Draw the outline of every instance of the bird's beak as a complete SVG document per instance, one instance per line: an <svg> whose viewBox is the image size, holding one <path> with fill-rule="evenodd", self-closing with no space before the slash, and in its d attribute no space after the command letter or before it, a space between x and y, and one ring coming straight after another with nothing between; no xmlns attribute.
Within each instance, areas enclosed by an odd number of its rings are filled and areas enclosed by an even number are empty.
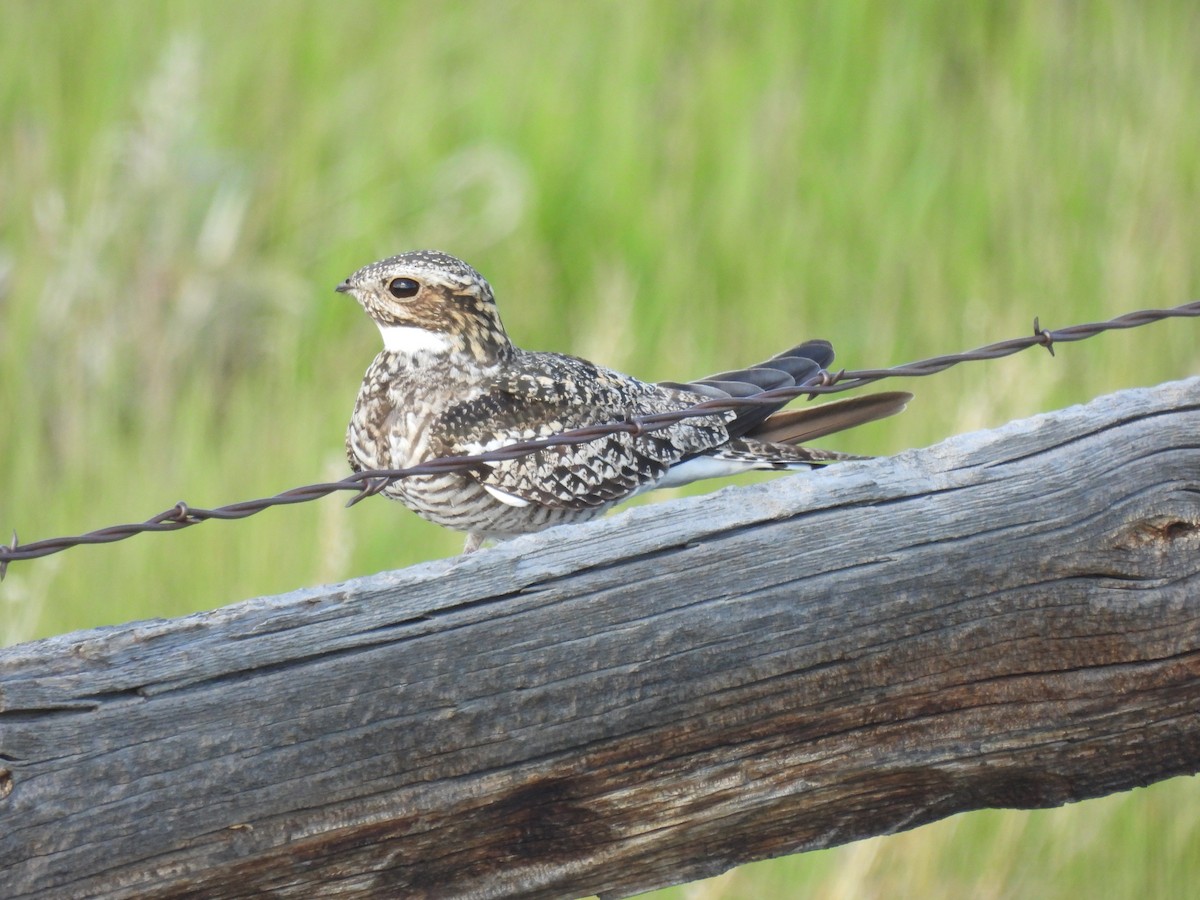
<svg viewBox="0 0 1200 900"><path fill-rule="evenodd" d="M338 285L335 289L336 292L343 293L352 293L353 287L348 279Z"/></svg>

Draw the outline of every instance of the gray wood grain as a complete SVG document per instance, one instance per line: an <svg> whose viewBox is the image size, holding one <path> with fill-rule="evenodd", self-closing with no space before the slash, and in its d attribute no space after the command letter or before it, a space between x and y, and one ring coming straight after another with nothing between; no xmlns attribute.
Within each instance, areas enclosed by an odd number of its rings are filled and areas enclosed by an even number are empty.
<svg viewBox="0 0 1200 900"><path fill-rule="evenodd" d="M1054 806L1200 770L1200 379L1120 394L910 453L636 509L598 522L526 537L473 555L240 604L199 615L71 634L0 651L0 894L6 897L314 897L521 897L618 896L716 873L742 862L905 829L969 808Z"/></svg>

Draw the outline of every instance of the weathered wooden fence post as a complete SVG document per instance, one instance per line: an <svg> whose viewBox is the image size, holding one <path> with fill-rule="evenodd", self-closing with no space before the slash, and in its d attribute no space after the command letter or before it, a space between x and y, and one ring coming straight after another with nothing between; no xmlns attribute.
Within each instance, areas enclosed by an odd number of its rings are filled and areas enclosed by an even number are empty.
<svg viewBox="0 0 1200 900"><path fill-rule="evenodd" d="M531 537L476 554L190 616L73 634L0 651L0 893L9 898L330 896L523 897L618 896L714 873L741 862L888 833L976 807L1047 807L1200 770L1200 378L1113 397L898 456L640 509L597 523Z"/></svg>

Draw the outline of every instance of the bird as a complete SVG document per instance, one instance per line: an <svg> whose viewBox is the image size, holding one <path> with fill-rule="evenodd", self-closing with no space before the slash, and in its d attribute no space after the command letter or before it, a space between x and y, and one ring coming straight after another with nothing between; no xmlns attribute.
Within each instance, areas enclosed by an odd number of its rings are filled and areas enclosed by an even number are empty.
<svg viewBox="0 0 1200 900"><path fill-rule="evenodd" d="M452 255L436 250L415 250L365 265L334 289L355 299L378 327L384 345L365 373L346 434L346 455L354 472L410 467L438 457L473 455L586 426L627 421L650 414L686 409L702 401L746 397L770 389L809 383L833 362L833 347L825 340L809 340L752 367L685 382L646 382L572 355L521 349L512 342L502 324L492 287L474 268ZM860 457L807 447L798 443L900 412L912 396L905 392L883 392L796 410L781 410L787 400L680 420L658 431L612 433L582 444L546 447L524 456L463 469L391 480L380 491L434 523L468 533L463 553L474 552L488 539L502 540L553 526L590 520L640 492L753 470L790 471Z"/></svg>

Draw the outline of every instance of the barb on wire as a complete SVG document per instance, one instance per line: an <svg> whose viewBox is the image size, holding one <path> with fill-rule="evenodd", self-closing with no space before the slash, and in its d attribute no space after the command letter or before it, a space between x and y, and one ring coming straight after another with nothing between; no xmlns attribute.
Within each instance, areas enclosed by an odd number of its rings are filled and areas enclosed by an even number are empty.
<svg viewBox="0 0 1200 900"><path fill-rule="evenodd" d="M1033 346L1044 346L1053 356L1055 344L1084 340L1106 331L1133 328L1170 318L1200 317L1200 300L1173 308L1140 310L1103 322L1075 325L1055 330L1042 329L1037 318L1031 335L990 344L972 351L936 357L889 368L831 372L824 371L795 387L771 389L749 397L708 400L683 409L652 414L618 422L600 423L537 439L517 442L483 454L436 458L408 468L362 471L336 482L319 483L294 488L266 498L243 501L211 509L193 507L182 501L144 522L110 526L80 535L54 538L20 544L14 530L10 545L0 545L0 580L4 575L10 562L47 556L75 546L119 541L144 532L178 530L212 519L241 519L275 506L308 502L343 490L356 492L346 505L350 506L385 489L399 478L473 470L490 463L509 460L551 447L582 444L617 433L642 434L664 428L683 420L759 405L772 405L804 395L814 396L854 389L890 377L921 377L935 374L964 362L989 360L1009 356Z"/></svg>
<svg viewBox="0 0 1200 900"><path fill-rule="evenodd" d="M1034 317L1034 335L1041 340L1042 345L1045 346L1051 357L1055 356L1054 345L1054 337L1052 333L1045 329L1041 328L1039 317Z"/></svg>

